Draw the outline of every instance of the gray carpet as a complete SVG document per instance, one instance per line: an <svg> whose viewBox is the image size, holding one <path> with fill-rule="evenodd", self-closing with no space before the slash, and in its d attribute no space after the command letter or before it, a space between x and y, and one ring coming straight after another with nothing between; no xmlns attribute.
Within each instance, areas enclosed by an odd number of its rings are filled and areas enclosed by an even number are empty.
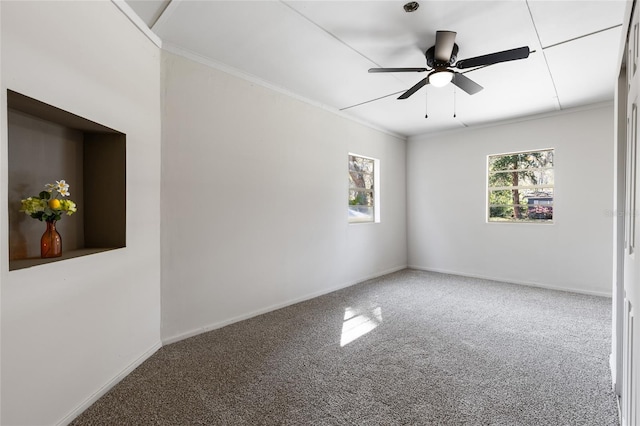
<svg viewBox="0 0 640 426"><path fill-rule="evenodd" d="M74 421L73 425L486 425L618 425L616 403L611 389L608 359L610 351L611 317L610 299L419 271L405 270L163 347Z"/></svg>

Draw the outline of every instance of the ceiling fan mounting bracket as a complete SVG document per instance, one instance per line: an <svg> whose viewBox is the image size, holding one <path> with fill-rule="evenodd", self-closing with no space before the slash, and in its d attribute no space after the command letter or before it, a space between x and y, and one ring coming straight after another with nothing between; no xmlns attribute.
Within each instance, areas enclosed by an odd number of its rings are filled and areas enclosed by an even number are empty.
<svg viewBox="0 0 640 426"><path fill-rule="evenodd" d="M426 61L428 66L435 69L444 68L451 66L455 63L457 59L458 49L459 49L457 44L454 44L451 55L448 62L440 61L435 59L435 46L430 47L425 53Z"/></svg>

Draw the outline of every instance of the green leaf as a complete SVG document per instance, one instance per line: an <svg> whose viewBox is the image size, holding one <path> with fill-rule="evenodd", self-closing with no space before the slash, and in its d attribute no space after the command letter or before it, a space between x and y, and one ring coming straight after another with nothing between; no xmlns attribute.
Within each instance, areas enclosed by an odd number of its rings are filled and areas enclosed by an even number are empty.
<svg viewBox="0 0 640 426"><path fill-rule="evenodd" d="M39 198L42 199L46 200L50 199L51 195L48 191L41 191L39 194Z"/></svg>

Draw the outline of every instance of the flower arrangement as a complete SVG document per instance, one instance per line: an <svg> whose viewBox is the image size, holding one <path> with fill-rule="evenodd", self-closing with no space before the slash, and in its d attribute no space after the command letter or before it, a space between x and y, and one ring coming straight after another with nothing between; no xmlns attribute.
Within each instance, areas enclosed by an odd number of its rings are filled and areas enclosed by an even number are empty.
<svg viewBox="0 0 640 426"><path fill-rule="evenodd" d="M63 213L71 215L77 211L76 203L69 199L59 198L57 196L66 197L70 195L69 190L69 186L63 179L53 184L45 184L45 191L40 192L38 196L34 196L21 200L21 211L35 219L48 222L54 222L60 220Z"/></svg>

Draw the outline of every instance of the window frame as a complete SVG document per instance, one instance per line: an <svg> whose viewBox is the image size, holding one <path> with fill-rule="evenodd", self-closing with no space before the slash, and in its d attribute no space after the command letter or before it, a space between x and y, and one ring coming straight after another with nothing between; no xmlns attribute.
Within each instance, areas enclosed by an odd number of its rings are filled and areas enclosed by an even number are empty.
<svg viewBox="0 0 640 426"><path fill-rule="evenodd" d="M380 223L381 219L380 210L380 160L376 158L351 152L349 152L347 156L347 173L349 180L347 183L347 218L349 224L357 224ZM373 162L373 171L371 172L373 183L372 188L360 187L353 188L351 185L351 157L356 157L371 161ZM355 190L371 193L373 215L370 219L359 219L351 216L350 212L351 208L351 191Z"/></svg>
<svg viewBox="0 0 640 426"><path fill-rule="evenodd" d="M555 224L555 148L542 148L535 149L487 155L486 172L486 187L485 218L487 223L551 224ZM501 218L497 216L491 216L491 209L498 207L514 207L514 204L491 204L491 194L495 191L522 191L536 191L543 196L535 197L540 199L549 198L551 200L541 200L531 203L526 199L534 197L524 195L520 195L520 204L516 204L521 210L526 212L525 218ZM533 167L526 167L522 168L519 164L516 169L507 169L494 171L490 170L492 159L523 154L529 154L542 153L544 152L551 152L552 158L551 166ZM524 184L513 185L491 186L491 176L501 173L515 173L528 173L535 172L545 174L550 173L551 183L544 183ZM551 210L551 217L531 217L531 206L538 205L549 206ZM542 209L541 215L547 215L548 211L546 207ZM527 200L527 204L522 204L523 200ZM547 196L551 191L551 197Z"/></svg>

